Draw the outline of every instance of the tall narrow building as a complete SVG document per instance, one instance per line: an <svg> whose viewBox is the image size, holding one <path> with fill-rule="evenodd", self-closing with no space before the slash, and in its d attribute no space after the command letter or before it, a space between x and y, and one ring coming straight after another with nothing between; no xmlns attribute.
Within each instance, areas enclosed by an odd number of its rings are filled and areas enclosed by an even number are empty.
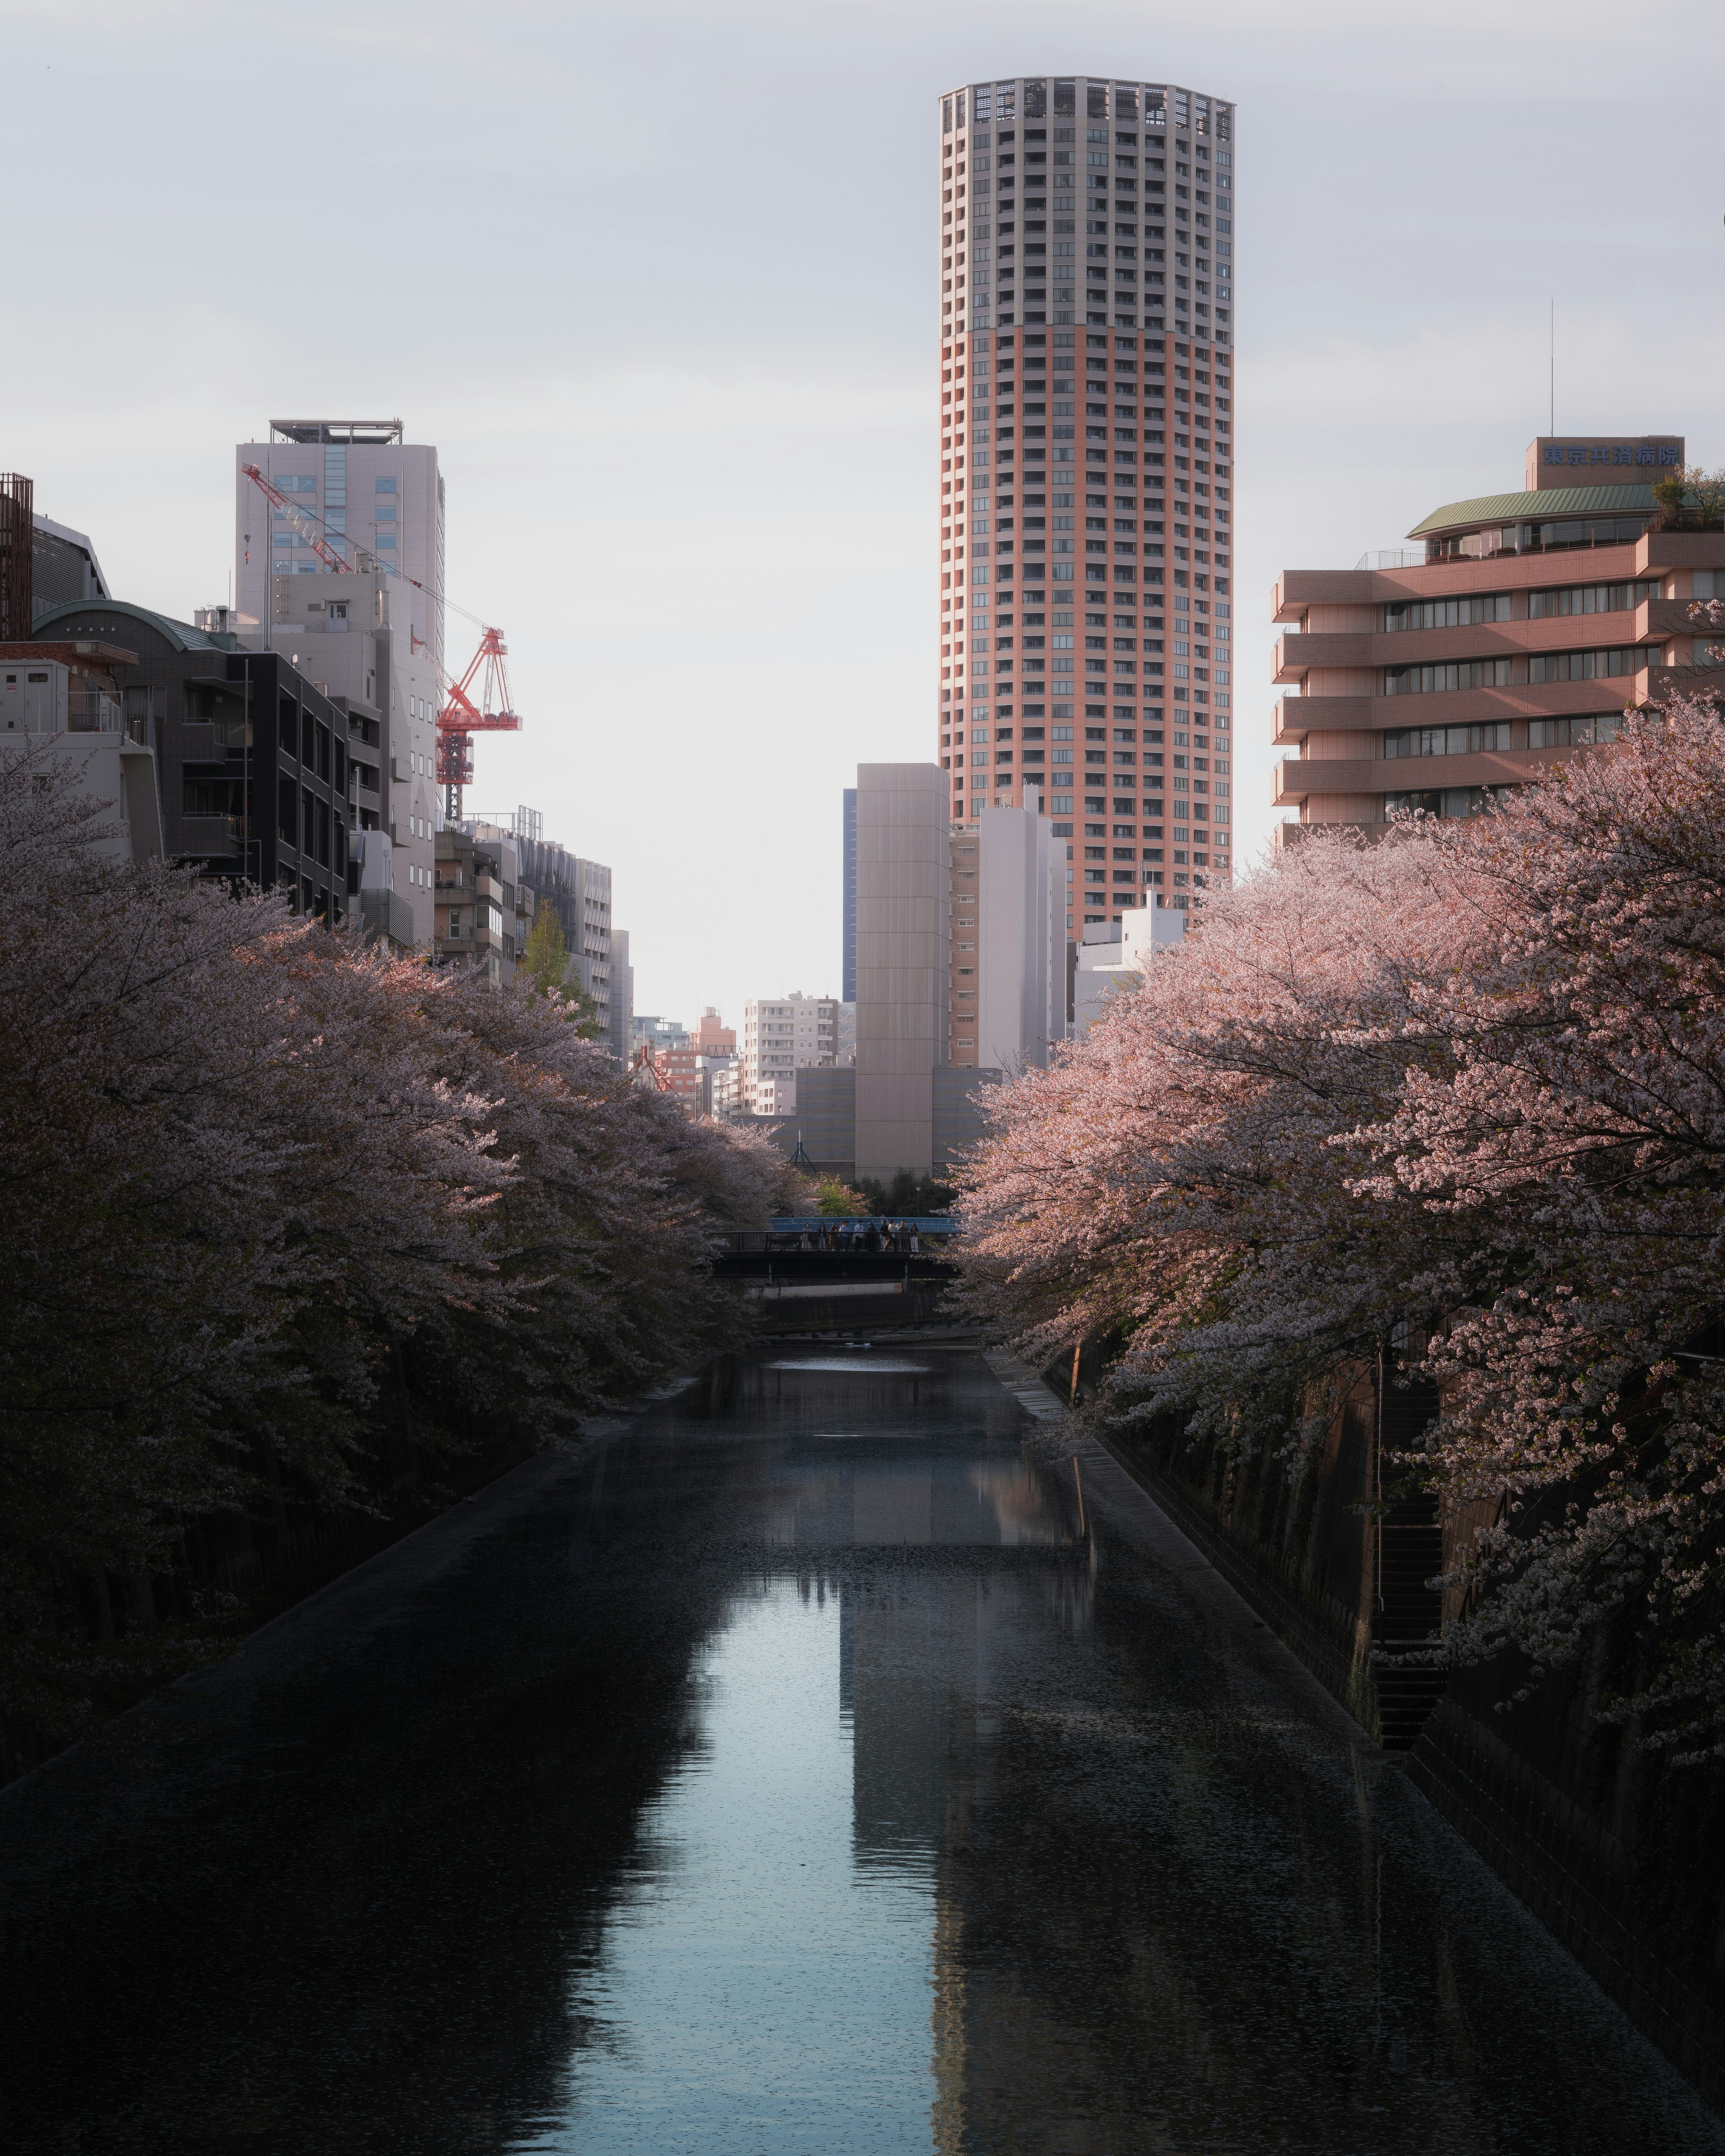
<svg viewBox="0 0 1725 2156"><path fill-rule="evenodd" d="M1042 808L1070 850L1070 933L1230 871L1235 116L1228 102L1173 85L1077 76L976 82L939 99L941 463L939 752L955 825L995 804Z"/></svg>
<svg viewBox="0 0 1725 2156"><path fill-rule="evenodd" d="M401 593L408 605L393 609L398 632L411 626L411 649L426 649L434 670L444 670L444 490L434 445L406 444L402 420L272 419L266 440L240 444L236 449L236 600L239 611L262 623L271 619L271 579L283 575L318 573L323 567L310 542L244 475L244 465L253 464L290 497L350 563L361 552L372 554L388 573L406 580Z"/></svg>

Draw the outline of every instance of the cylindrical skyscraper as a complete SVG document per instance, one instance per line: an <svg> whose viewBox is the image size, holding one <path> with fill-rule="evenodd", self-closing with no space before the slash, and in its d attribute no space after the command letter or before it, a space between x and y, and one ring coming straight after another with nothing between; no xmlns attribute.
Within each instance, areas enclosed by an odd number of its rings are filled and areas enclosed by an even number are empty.
<svg viewBox="0 0 1725 2156"><path fill-rule="evenodd" d="M1076 76L974 83L939 100L941 223L941 490L940 750L956 824L993 804L1043 805L1073 860L1070 932L1230 871L1235 134L1233 106L1173 85Z"/></svg>

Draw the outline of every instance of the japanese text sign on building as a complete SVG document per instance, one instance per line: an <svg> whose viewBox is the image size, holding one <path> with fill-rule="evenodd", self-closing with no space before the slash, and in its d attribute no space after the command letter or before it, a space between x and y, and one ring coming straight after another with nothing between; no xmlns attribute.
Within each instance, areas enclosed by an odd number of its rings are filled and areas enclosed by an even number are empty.
<svg viewBox="0 0 1725 2156"><path fill-rule="evenodd" d="M1597 480L1609 475L1605 483L1642 483L1683 468L1685 444L1681 437L1645 437L1633 438L1539 438L1528 448L1525 484L1529 492L1576 484L1574 475L1580 472Z"/></svg>

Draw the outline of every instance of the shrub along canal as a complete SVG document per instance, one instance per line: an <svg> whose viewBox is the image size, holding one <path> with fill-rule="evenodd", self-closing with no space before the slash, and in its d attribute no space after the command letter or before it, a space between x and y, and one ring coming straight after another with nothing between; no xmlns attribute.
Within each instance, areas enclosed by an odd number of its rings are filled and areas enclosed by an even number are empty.
<svg viewBox="0 0 1725 2156"><path fill-rule="evenodd" d="M968 1351L889 1345L843 1352L764 1349L730 1359L578 1460L536 1460L260 1633L242 1655L0 1796L8 2049L0 2141L30 2152L578 2152L583 2156L849 2156L849 2152L1184 2152L1659 2156L1725 2150L1722 2125L1111 1463L1073 1466Z"/></svg>

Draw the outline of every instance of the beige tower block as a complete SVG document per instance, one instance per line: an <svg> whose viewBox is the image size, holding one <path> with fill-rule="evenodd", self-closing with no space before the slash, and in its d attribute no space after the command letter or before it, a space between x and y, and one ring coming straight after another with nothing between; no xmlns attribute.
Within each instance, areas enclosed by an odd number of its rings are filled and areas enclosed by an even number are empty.
<svg viewBox="0 0 1725 2156"><path fill-rule="evenodd" d="M950 847L946 773L934 764L864 764L857 774L857 947L856 1165L858 1174L889 1179L901 1169L927 1175L934 1166L933 1072L947 1060L950 968Z"/></svg>

